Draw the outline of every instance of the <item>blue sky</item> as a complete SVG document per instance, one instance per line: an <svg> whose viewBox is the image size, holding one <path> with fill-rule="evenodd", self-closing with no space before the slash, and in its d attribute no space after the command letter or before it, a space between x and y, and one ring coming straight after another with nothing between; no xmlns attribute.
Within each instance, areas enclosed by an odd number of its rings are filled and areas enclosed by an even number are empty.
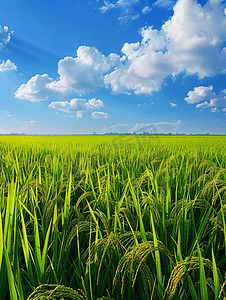
<svg viewBox="0 0 226 300"><path fill-rule="evenodd" d="M139 132L148 131L154 133L201 133L226 134L226 2L217 0L205 1L181 0L177 1L169 0L150 1L146 0L73 0L58 1L8 0L1 3L0 19L0 133L55 134L80 134L115 132Z"/></svg>

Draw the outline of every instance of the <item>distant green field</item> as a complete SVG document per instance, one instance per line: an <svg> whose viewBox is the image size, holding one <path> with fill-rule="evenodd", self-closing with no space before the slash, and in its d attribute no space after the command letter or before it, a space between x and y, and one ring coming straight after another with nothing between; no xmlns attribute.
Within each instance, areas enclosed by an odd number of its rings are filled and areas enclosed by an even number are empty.
<svg viewBox="0 0 226 300"><path fill-rule="evenodd" d="M226 136L221 136L114 135L114 136L0 136L0 293L1 299L78 299L82 300L115 299L137 300L188 299L224 299L226 295L225 279L226 263Z"/></svg>

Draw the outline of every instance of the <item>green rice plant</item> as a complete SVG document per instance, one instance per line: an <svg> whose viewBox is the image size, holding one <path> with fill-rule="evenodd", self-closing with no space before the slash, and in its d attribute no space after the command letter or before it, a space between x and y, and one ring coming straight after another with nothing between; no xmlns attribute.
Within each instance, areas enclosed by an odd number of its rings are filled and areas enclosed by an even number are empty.
<svg viewBox="0 0 226 300"><path fill-rule="evenodd" d="M7 203L5 208L1 213L1 233L0 231L1 239L1 264L0 271L1 269L0 276L0 289L3 296L7 295L7 289L10 293L10 297L15 300L19 299L17 291L17 284L15 280L15 275L19 275L15 265L12 268L12 263L16 264L18 258L17 255L18 248L17 247L18 240L17 223L17 219L18 209L16 197L17 191L17 184L12 184L8 191Z"/></svg>
<svg viewBox="0 0 226 300"><path fill-rule="evenodd" d="M79 292L67 287L60 285L49 285L43 284L35 289L33 293L29 296L27 300L49 299L58 299L56 298L64 299L64 297L71 299L78 300L84 300L84 297Z"/></svg>
<svg viewBox="0 0 226 300"><path fill-rule="evenodd" d="M220 284L221 278L219 278L219 272L216 265L216 261L214 255L213 248L212 250L212 258L213 270L214 284L214 288L215 300L219 299L218 294L219 296L220 290Z"/></svg>
<svg viewBox="0 0 226 300"><path fill-rule="evenodd" d="M95 300L102 297L120 299L161 299L169 297L173 299L193 299L225 297L224 285L221 274L225 273L226 264L225 223L225 178L226 160L225 153L226 145L224 136L140 136L102 136L22 137L1 137L0 153L0 288L3 300L10 298L10 293L19 299L24 300L41 284L54 284L71 288L79 293L82 298ZM45 287L46 296L51 289ZM180 278L177 283L173 277Z"/></svg>
<svg viewBox="0 0 226 300"><path fill-rule="evenodd" d="M136 286L136 282L140 282L138 284L140 291L144 297L149 298L151 293L153 295L153 287L155 280L156 272L150 264L149 266L150 260L154 266L155 263L153 259L152 253L159 253L160 251L166 255L170 261L174 264L173 257L166 247L160 242L159 242L157 247L155 246L155 242L148 241L137 245L131 250L127 251L121 259L118 265L115 275L113 283L114 287L119 283L120 277L122 282L121 289L121 294L123 295L125 291L125 287L129 285L132 289ZM155 292L155 297L163 297L163 290L159 290ZM132 290L130 295L132 297ZM149 261L147 260L149 256Z"/></svg>
<svg viewBox="0 0 226 300"><path fill-rule="evenodd" d="M35 289L33 293L29 296L27 300L49 299L58 299L56 298L64 299L64 297L71 299L78 300L83 300L85 299L83 294L82 291L77 291L62 285L41 285ZM96 299L99 300L113 300L108 297L104 296L104 297Z"/></svg>
<svg viewBox="0 0 226 300"><path fill-rule="evenodd" d="M7 273L10 296L10 299L15 300L19 299L17 291L17 287L14 276L10 262L9 256L6 247L4 247L4 254L6 267Z"/></svg>
<svg viewBox="0 0 226 300"><path fill-rule="evenodd" d="M200 293L199 291L195 292L195 290L191 291L191 293L196 293L195 299L209 299L210 295L207 291L207 279L205 274L204 267L212 271L214 279L214 287L210 286L214 291L215 299L217 299L219 294L220 288L220 281L222 284L222 278L220 270L216 267L214 258L213 263L209 260L202 257L201 252L198 245L198 257L192 257L191 260L188 256L182 263L180 262L176 265L172 272L166 288L165 293L169 299L173 299L179 284L185 276L190 280L191 277L196 277L196 272L193 272L198 269L200 270L199 275ZM194 294L192 296L194 299ZM194 288L194 284L192 287Z"/></svg>

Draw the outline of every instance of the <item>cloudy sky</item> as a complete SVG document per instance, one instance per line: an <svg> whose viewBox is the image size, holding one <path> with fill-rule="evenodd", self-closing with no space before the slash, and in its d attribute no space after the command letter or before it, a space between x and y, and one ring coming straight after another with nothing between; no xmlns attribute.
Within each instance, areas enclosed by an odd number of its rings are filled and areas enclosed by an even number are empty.
<svg viewBox="0 0 226 300"><path fill-rule="evenodd" d="M38 0L8 0L1 3L0 18L0 133L8 133L12 132L32 134L73 134L118 132L187 133L199 133L226 134L226 1L160 0L155 1L143 0Z"/></svg>

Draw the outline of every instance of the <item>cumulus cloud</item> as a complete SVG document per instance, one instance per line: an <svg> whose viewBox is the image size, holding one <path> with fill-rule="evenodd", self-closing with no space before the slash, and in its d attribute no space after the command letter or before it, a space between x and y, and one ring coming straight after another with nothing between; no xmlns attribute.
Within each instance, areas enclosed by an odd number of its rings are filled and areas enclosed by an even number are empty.
<svg viewBox="0 0 226 300"><path fill-rule="evenodd" d="M173 107L177 106L177 104L171 103L169 104Z"/></svg>
<svg viewBox="0 0 226 300"><path fill-rule="evenodd" d="M122 49L124 60L122 64L115 70L105 76L105 81L112 89L116 93L120 93L126 90L132 90L137 94L142 93L146 93L150 94L154 91L159 91L164 80L168 75L176 76L183 71L187 75L192 75L197 74L200 79L217 74L218 72L225 73L226 53L222 46L226 40L226 30L225 32L226 19L223 10L223 5L218 1L211 1L202 6L196 2L191 0L179 0L174 7L174 15L162 26L161 30L156 30L151 27L145 27L140 32L143 41L136 43L125 43Z"/></svg>
<svg viewBox="0 0 226 300"><path fill-rule="evenodd" d="M154 51L155 47L164 50L165 44L165 38L156 30L148 29L142 29L141 34L143 38L141 43L125 43L122 49L122 52L126 58L116 70L105 76L105 83L110 85L113 92L116 93L121 93L127 90L133 90L137 94L144 93L151 94L153 90L157 91L160 90L162 81L169 73L168 66L162 51Z"/></svg>
<svg viewBox="0 0 226 300"><path fill-rule="evenodd" d="M208 103L209 104L206 100L205 102L197 104L196 106L197 108L201 107L205 107L203 106L208 107Z"/></svg>
<svg viewBox="0 0 226 300"><path fill-rule="evenodd" d="M0 50L4 50L7 49L6 44L10 42L12 34L13 34L13 31L10 32L7 26L3 26L3 28L0 24Z"/></svg>
<svg viewBox="0 0 226 300"><path fill-rule="evenodd" d="M216 94L213 90L213 86L206 87L202 86L198 86L200 87L195 87L193 91L189 91L187 95L184 100L189 104L199 103L195 106L198 108L200 107L205 108L217 106L221 106L226 107L226 99L225 90L224 90L220 93L217 96ZM215 113L217 110L214 111L215 108L210 110Z"/></svg>
<svg viewBox="0 0 226 300"><path fill-rule="evenodd" d="M207 99L215 98L216 94L213 91L213 86L206 87L202 86L198 86L200 87L195 87L193 91L189 91L187 95L189 97L185 97L184 101L185 100L189 104L199 103L200 102Z"/></svg>
<svg viewBox="0 0 226 300"><path fill-rule="evenodd" d="M209 111L213 112L216 112L217 111L217 107L213 108Z"/></svg>
<svg viewBox="0 0 226 300"><path fill-rule="evenodd" d="M60 76L59 80L49 83L48 87L53 90L63 93L73 91L79 94L83 94L87 91L94 91L98 87L104 87L104 76L112 67L116 66L119 62L120 57L117 55L112 53L107 57L100 52L94 47L80 46L77 51L77 58L70 57L66 57L58 62L58 72Z"/></svg>
<svg viewBox="0 0 226 300"><path fill-rule="evenodd" d="M103 102L99 99L93 98L87 101L86 99L81 99L75 98L68 101L61 101L53 102L48 106L54 109L62 111L68 113L76 113L76 117L78 118L82 118L87 115L86 114L95 109L98 109L104 106ZM102 112L92 112L92 118L107 118L110 116L106 113ZM68 116L73 118L73 115Z"/></svg>
<svg viewBox="0 0 226 300"><path fill-rule="evenodd" d="M222 94L218 95L215 99L211 99L208 105L208 107L219 106L221 106L226 107L226 96L222 96Z"/></svg>
<svg viewBox="0 0 226 300"><path fill-rule="evenodd" d="M61 98L68 96L74 92L81 95L88 91L93 91L98 87L104 87L104 75L120 62L120 57L117 55L112 53L107 57L101 53L94 47L88 47L82 46L77 49L77 58L70 57L66 57L58 62L58 67L59 79L54 80L46 74L42 75L37 75L31 78L27 83L22 85L15 94L15 97L22 99L26 99L35 102L47 100L49 96L57 96Z"/></svg>
<svg viewBox="0 0 226 300"><path fill-rule="evenodd" d="M0 64L0 72L12 70L17 70L17 68L15 64L8 59L5 63L5 61L1 61L3 62Z"/></svg>
<svg viewBox="0 0 226 300"><path fill-rule="evenodd" d="M77 111L76 116L78 118L83 118L85 115L85 111Z"/></svg>
<svg viewBox="0 0 226 300"><path fill-rule="evenodd" d="M174 7L174 14L172 18L164 24L162 28L169 42L168 52L172 54L171 57L175 66L177 66L177 70L175 74L185 70L187 74L197 74L201 79L207 76L215 75L218 71L225 72L221 64L226 62L226 53L222 49L222 45L226 40L226 33L224 29L226 24L226 19L223 12L223 7L220 1L208 1L203 7L195 1L189 0L179 0Z"/></svg>
<svg viewBox="0 0 226 300"><path fill-rule="evenodd" d="M103 118L109 118L109 114L102 112L92 112L92 118L96 119Z"/></svg>
<svg viewBox="0 0 226 300"><path fill-rule="evenodd" d="M133 43L125 43L122 48L122 56L111 53L110 55L106 56L93 47L82 46L77 49L77 57L66 57L59 61L58 66L59 79L54 80L45 75L37 75L30 79L31 82L21 86L16 93L17 98L26 99L33 101L38 101L47 99L49 95L56 95L62 99L63 96L67 96L74 92L81 95L89 91L93 91L97 88L109 87L113 93L132 93L139 94L143 93L150 94L154 91L159 91L165 78L169 76L175 77L181 73L188 75L197 75L199 79L209 76L213 76L218 73L226 73L226 47L224 46L226 41L226 21L223 4L219 1L212 0L208 2L203 6L192 0L179 0L174 7L173 16L162 26L161 30L157 30L150 26L140 29L141 41ZM125 14L121 16L126 18L127 15L134 16L133 7L139 0L119 0L117 1L106 1L102 9L103 13L114 8L120 8ZM196 101L198 95L193 95L193 99L188 95L189 101ZM46 76L41 80L41 76Z"/></svg>
<svg viewBox="0 0 226 300"><path fill-rule="evenodd" d="M69 101L63 101L53 102L48 106L51 107L51 108L66 112L68 113L77 112L77 117L82 117L85 111L90 110L96 109L100 108L104 106L103 102L99 99L98 100L94 98L87 101L86 99L81 99L75 98Z"/></svg>
<svg viewBox="0 0 226 300"><path fill-rule="evenodd" d="M86 105L87 109L92 109L99 108L104 106L103 102L99 99L98 100L95 98L91 98L93 99L90 99Z"/></svg>
<svg viewBox="0 0 226 300"><path fill-rule="evenodd" d="M48 84L55 81L46 74L40 75L37 74L28 81L27 84L22 84L19 88L15 93L15 98L24 99L28 100L32 102L38 102L44 100L48 100L49 96L54 95L54 92L48 86Z"/></svg>

